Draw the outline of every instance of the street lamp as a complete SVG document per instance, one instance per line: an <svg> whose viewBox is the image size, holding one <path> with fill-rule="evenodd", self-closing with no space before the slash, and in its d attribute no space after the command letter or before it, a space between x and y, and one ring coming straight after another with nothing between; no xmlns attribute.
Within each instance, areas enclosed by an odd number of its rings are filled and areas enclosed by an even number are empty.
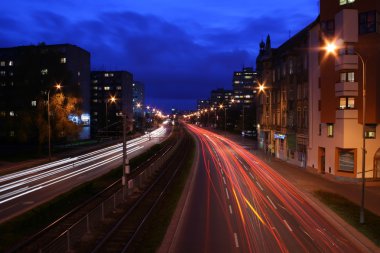
<svg viewBox="0 0 380 253"><path fill-rule="evenodd" d="M361 54L356 50L355 49L355 54L357 55L360 60L362 64L362 101L363 99L362 106L362 120L363 124L362 131L362 190L361 195L360 218L360 224L364 224L365 220L364 213L364 209L365 187L365 166L366 148L365 125L366 100L366 62L363 58ZM335 56L337 55L336 51L339 47L340 46L335 43L337 42L327 42L325 47L325 51L329 54L333 54Z"/></svg>
<svg viewBox="0 0 380 253"><path fill-rule="evenodd" d="M47 93L47 103L48 121L48 145L49 161L51 161L51 130L50 113L50 95L51 89L49 89ZM54 86L57 90L60 90L61 88L61 84L59 83Z"/></svg>
<svg viewBox="0 0 380 253"><path fill-rule="evenodd" d="M116 98L115 96L111 96L111 97L107 99L105 104L106 120L106 126L107 136L108 134L108 103L111 102L109 103L114 103L116 102Z"/></svg>
<svg viewBox="0 0 380 253"><path fill-rule="evenodd" d="M269 116L266 116L266 125L267 131L269 128L269 124L272 125L272 95L270 87L266 87L265 84L266 83L258 83L259 85L258 90L259 88L259 93L261 92L265 94L267 98L267 96L265 93L266 90L268 90L269 94ZM268 144L268 148L271 148L270 152L272 152L272 138L271 134L269 134L270 138L269 136L270 141L269 139L270 147Z"/></svg>

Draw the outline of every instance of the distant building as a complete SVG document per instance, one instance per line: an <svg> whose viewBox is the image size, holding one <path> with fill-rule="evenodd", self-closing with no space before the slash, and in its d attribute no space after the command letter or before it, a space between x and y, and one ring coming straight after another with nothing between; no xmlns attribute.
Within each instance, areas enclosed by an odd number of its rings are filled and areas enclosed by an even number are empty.
<svg viewBox="0 0 380 253"><path fill-rule="evenodd" d="M48 45L40 44L36 46L22 46L7 48L0 48L0 139L11 142L22 141L27 141L36 142L39 137L37 130L33 129L33 119L29 117L35 117L37 109L39 104L47 100L47 96L48 90L52 90L52 96L54 92L53 85L60 83L63 87L62 92L67 96L76 97L80 101L79 106L79 110L83 112L82 118L85 120L85 124L89 123L87 116L90 110L90 54L85 50L74 45L66 44ZM25 132L24 129L27 124L30 131Z"/></svg>
<svg viewBox="0 0 380 253"><path fill-rule="evenodd" d="M211 91L210 104L211 107L215 107L216 108L220 106L221 105L230 105L233 98L233 91L231 90L226 90L222 88L218 88L220 89L213 90Z"/></svg>
<svg viewBox="0 0 380 253"><path fill-rule="evenodd" d="M258 85L257 82L257 74L252 67L245 67L240 71L235 71L233 77L233 92L234 106L237 110L239 114L236 122L237 126L241 131L246 130L256 130L256 97Z"/></svg>
<svg viewBox="0 0 380 253"><path fill-rule="evenodd" d="M91 71L91 78L91 131L93 137L114 136L120 136L122 131L122 117L123 113L127 115L127 131L133 131L133 75L126 71Z"/></svg>

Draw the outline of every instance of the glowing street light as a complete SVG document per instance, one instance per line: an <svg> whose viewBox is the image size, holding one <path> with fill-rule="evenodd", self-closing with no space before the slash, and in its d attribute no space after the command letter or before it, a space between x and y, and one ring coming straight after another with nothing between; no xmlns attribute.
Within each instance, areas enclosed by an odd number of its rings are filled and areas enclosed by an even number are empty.
<svg viewBox="0 0 380 253"><path fill-rule="evenodd" d="M111 97L107 99L105 103L106 119L106 130L108 134L108 103L115 103L117 99L116 98L115 96L111 96Z"/></svg>
<svg viewBox="0 0 380 253"><path fill-rule="evenodd" d="M51 130L50 113L50 95L51 89L49 89L47 93L47 102L48 120L48 145L49 161L51 161ZM56 90L60 90L62 87L60 83L58 83L53 86Z"/></svg>
<svg viewBox="0 0 380 253"><path fill-rule="evenodd" d="M365 186L365 166L366 148L365 125L366 100L366 62L363 58L361 54L356 50L355 49L355 54L357 55L360 60L362 64L362 83L362 98L363 102L362 113L362 120L363 124L362 131L362 189L361 196L360 217L360 224L364 224L365 220L364 213L364 208ZM326 40L325 52L326 50L327 54L333 54L336 58L337 54L336 51L340 48L340 44L344 44L342 40L339 40L339 44L335 41L330 42Z"/></svg>

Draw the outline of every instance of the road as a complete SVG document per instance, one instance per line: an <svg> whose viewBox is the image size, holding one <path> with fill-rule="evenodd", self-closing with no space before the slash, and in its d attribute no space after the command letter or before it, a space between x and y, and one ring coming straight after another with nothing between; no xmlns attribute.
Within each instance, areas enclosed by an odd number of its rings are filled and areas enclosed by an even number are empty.
<svg viewBox="0 0 380 253"><path fill-rule="evenodd" d="M240 146L224 137L188 124L188 129L197 137L199 149L199 160L182 212L173 241L170 248L169 252L360 252L349 240L342 235L322 216L311 206L304 199L293 186L263 162Z"/></svg>
<svg viewBox="0 0 380 253"><path fill-rule="evenodd" d="M6 175L0 177L0 223L1 223L67 191L83 183L91 180L122 164L122 144L120 143L85 154L60 160ZM167 135L167 127L160 127L153 132L127 142L127 151L128 159L133 158L161 140Z"/></svg>

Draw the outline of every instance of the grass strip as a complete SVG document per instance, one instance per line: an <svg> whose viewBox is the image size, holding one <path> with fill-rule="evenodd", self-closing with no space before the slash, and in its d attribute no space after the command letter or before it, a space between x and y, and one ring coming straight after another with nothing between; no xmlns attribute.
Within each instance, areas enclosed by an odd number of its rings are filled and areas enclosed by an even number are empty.
<svg viewBox="0 0 380 253"><path fill-rule="evenodd" d="M194 160L196 148L195 144L195 140L191 136L191 143L189 146L189 152L187 156L186 163L180 169L173 182L169 187L166 196L157 207L154 215L151 217L149 222L143 232L142 237L139 241L143 242L136 246L138 247L135 251L141 253L150 252L157 252L166 233L167 229L170 224L173 215L176 209L179 200L181 196L191 169Z"/></svg>
<svg viewBox="0 0 380 253"><path fill-rule="evenodd" d="M320 191L315 191L314 195L336 213L344 220L363 234L369 239L374 242L378 246L380 246L380 216L377 215L365 209L365 224L359 224L360 207L356 204L337 194L329 192L318 190Z"/></svg>
<svg viewBox="0 0 380 253"><path fill-rule="evenodd" d="M60 195L50 201L40 205L25 213L0 225L0 252L3 252L17 243L27 238L41 230L57 219L103 190L122 176L122 171L121 166L90 182L88 182L74 188L68 192ZM129 161L132 169L153 155L164 146L171 139L169 139L161 144L157 144L153 146L147 151Z"/></svg>

